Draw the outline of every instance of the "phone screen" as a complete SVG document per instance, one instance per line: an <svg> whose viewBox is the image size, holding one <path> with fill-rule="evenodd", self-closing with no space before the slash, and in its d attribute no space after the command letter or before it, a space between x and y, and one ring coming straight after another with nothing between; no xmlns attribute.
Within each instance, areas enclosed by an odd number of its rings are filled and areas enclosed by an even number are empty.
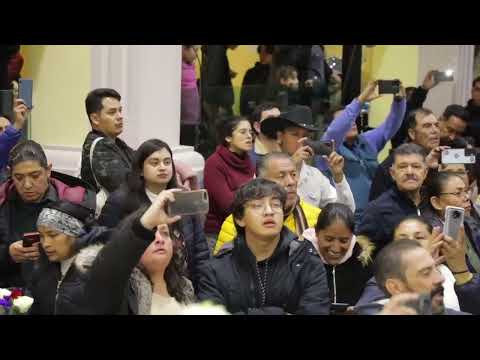
<svg viewBox="0 0 480 360"><path fill-rule="evenodd" d="M29 79L20 79L19 84L19 99L22 99L27 107L27 108L31 110L33 106L33 80Z"/></svg>
<svg viewBox="0 0 480 360"><path fill-rule="evenodd" d="M170 216L183 215L189 215L204 214L208 213L209 207L209 201L208 194L206 190L202 190L198 191L191 191L175 192L174 195L175 201L168 204L168 212Z"/></svg>

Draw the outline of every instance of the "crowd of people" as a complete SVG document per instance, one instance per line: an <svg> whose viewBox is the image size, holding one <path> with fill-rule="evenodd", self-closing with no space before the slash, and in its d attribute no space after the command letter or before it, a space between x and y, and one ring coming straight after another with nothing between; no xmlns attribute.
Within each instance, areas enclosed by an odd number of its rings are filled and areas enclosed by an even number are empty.
<svg viewBox="0 0 480 360"><path fill-rule="evenodd" d="M316 101L333 75L327 68L321 46L312 46L308 53L289 61L292 49L286 46L259 45L260 62L244 76L246 84L258 86L242 94L241 115L233 116L231 94L210 89L223 103L207 104L207 129L215 138L215 149L206 160L203 184L192 172L188 165L174 160L170 145L159 139L148 139L134 150L121 139L124 121L121 95L113 89L93 89L85 99L86 114L92 128L83 142L80 179L53 171L41 145L32 140L19 141L29 111L21 99L14 99L12 120L0 124L0 167L5 176L0 185L0 288L23 288L34 300L30 314L113 314L146 315L180 314L188 305L206 301L223 306L230 315L455 315L480 314L480 208L477 179L480 173L480 162L451 164L442 162L442 152L449 149L470 149L474 154L480 143L475 129L480 125L480 78L473 80L472 97L467 106L449 104L439 118L422 104L437 84L433 71L428 73L421 87L405 89L402 84L392 98L390 113L377 128L364 131L356 127L363 105L378 99L378 81L371 81L349 105L329 110L326 129L319 127L316 115L321 108ZM194 73L195 45L184 45L182 70L187 74L182 84L182 118L182 139L195 142L198 137L198 124L203 123L202 106ZM177 192L206 189L209 200L209 213L175 216L168 212ZM235 49L235 45L217 45L206 48L203 72L213 71L211 63L228 72L227 49ZM464 210L464 224L454 239L444 229L448 206ZM393 149L381 164L377 156L391 140ZM315 67L300 67L298 59L305 59ZM230 81L233 73L217 81ZM270 80L276 85L264 87Z"/></svg>

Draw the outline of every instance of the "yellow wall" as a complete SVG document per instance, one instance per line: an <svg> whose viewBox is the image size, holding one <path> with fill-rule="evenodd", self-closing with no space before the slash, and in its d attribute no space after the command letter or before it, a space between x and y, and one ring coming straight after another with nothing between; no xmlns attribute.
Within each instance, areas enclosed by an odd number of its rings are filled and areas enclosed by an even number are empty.
<svg viewBox="0 0 480 360"><path fill-rule="evenodd" d="M30 78L34 80L33 99L34 108L32 112L31 131L32 139L44 145L50 145L81 146L85 136L91 127L85 114L84 101L87 94L91 89L91 51L90 46L44 45L32 45L30 46L22 46L22 53L26 61L21 75L25 78Z"/></svg>
<svg viewBox="0 0 480 360"><path fill-rule="evenodd" d="M363 74L362 83L364 84L372 79L381 79L385 80L396 79L400 79L405 87L412 86L417 86L418 68L418 45L378 45L373 48L364 48L364 58L365 62L363 65L364 70ZM392 95L385 95L381 98L376 100L372 103L370 114L370 124L374 127L378 126L388 115L392 101ZM379 157L382 161L387 155L391 146L387 145Z"/></svg>

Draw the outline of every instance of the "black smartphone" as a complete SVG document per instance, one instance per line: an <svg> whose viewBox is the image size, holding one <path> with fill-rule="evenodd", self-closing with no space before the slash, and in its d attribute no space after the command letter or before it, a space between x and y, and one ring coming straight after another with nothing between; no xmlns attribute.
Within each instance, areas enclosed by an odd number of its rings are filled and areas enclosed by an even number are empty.
<svg viewBox="0 0 480 360"><path fill-rule="evenodd" d="M423 294L419 296L418 300L412 302L408 302L404 304L413 309L417 312L418 315L432 315L432 307L431 298L430 294Z"/></svg>
<svg viewBox="0 0 480 360"><path fill-rule="evenodd" d="M36 232L32 232L34 233L25 233L23 236L23 242L22 246L25 247L31 247L36 243L40 242L40 233Z"/></svg>
<svg viewBox="0 0 480 360"><path fill-rule="evenodd" d="M167 211L170 216L183 215L189 215L204 214L208 213L209 209L209 201L208 192L205 190L200 190L198 191L191 191L173 192L175 200L176 201L168 203L168 207Z"/></svg>
<svg viewBox="0 0 480 360"><path fill-rule="evenodd" d="M315 155L322 156L330 156L331 154L334 150L334 142L332 141L323 141L305 140L304 143L305 146L309 146L314 152Z"/></svg>
<svg viewBox="0 0 480 360"><path fill-rule="evenodd" d="M29 79L20 79L19 82L19 99L22 99L29 110L32 110L33 106L33 80Z"/></svg>
<svg viewBox="0 0 480 360"><path fill-rule="evenodd" d="M330 313L333 315L342 315L346 313L348 308L350 307L350 305L345 303L332 303L330 309Z"/></svg>
<svg viewBox="0 0 480 360"><path fill-rule="evenodd" d="M452 70L449 70L445 71L435 71L433 74L434 78L436 83L443 82L453 82L454 80L453 72Z"/></svg>
<svg viewBox="0 0 480 360"><path fill-rule="evenodd" d="M381 94L396 94L400 92L400 87L401 83L400 80L378 80L378 93Z"/></svg>

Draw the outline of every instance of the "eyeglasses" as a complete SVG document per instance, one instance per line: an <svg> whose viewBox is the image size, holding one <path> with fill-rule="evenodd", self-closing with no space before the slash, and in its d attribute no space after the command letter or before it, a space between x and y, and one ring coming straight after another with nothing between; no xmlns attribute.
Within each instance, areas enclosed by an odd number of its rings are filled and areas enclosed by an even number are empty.
<svg viewBox="0 0 480 360"><path fill-rule="evenodd" d="M283 206L281 202L275 202L270 204L264 203L263 204L257 203L253 203L247 204L245 205L254 211L254 212L261 213L265 213L267 210L267 206L269 206L269 207L273 212L278 213L283 211Z"/></svg>
<svg viewBox="0 0 480 360"><path fill-rule="evenodd" d="M448 193L440 193L440 195L453 195L457 197L461 197L463 194L463 197L469 198L469 194L468 191L458 191L460 192Z"/></svg>

